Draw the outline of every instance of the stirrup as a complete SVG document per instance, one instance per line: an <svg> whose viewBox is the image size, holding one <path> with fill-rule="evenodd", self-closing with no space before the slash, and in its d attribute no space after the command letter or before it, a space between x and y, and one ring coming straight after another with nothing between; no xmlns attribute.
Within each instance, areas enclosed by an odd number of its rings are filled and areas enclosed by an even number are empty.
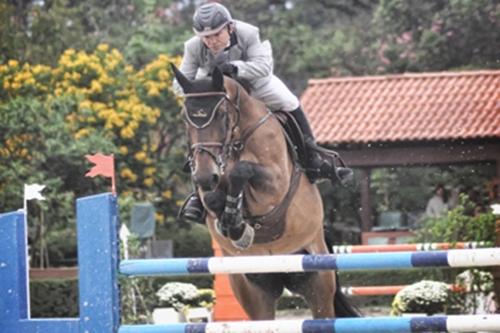
<svg viewBox="0 0 500 333"><path fill-rule="evenodd" d="M186 199L180 209L178 214L178 218L189 222L198 223L203 223L206 216L206 211L204 208L200 199L196 193L191 193Z"/></svg>
<svg viewBox="0 0 500 333"><path fill-rule="evenodd" d="M319 179L329 179L334 186L339 183L343 186L349 185L353 179L353 173L352 169L348 168L338 154L338 153L309 143L309 160L306 169L306 174L312 184Z"/></svg>

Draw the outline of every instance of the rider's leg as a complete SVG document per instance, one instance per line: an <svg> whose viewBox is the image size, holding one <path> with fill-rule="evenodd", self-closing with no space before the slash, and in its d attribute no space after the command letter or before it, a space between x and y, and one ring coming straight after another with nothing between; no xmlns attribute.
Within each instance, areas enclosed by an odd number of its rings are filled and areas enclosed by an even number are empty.
<svg viewBox="0 0 500 333"><path fill-rule="evenodd" d="M259 86L252 91L252 96L264 102L269 109L274 110L280 110L290 112L297 121L305 137L307 159L305 167L309 178L312 182L320 178L329 178L333 181L339 179L341 183L346 183L351 176L352 172L350 169L342 167L336 167L328 155L337 155L333 152L329 153L326 149L320 149L317 145L308 121L300 106L299 100L280 79L273 75L267 83Z"/></svg>
<svg viewBox="0 0 500 333"><path fill-rule="evenodd" d="M188 222L199 223L204 223L204 219L206 215L206 212L202 204L201 200L196 192L192 192L186 199L184 203L180 209L178 215L179 218Z"/></svg>
<svg viewBox="0 0 500 333"><path fill-rule="evenodd" d="M307 151L307 162L306 169L310 169L319 173L322 167L324 168L329 166L327 162L322 158L317 148L317 144L311 129L308 121L301 107L300 106L292 111L291 114L297 122L304 136L304 140L306 145Z"/></svg>

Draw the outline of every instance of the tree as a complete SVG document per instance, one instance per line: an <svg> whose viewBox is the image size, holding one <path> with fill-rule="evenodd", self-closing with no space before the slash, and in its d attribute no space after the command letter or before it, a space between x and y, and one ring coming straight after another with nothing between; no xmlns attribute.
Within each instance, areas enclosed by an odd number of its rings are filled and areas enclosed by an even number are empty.
<svg viewBox="0 0 500 333"><path fill-rule="evenodd" d="M178 63L179 59L161 55L138 71L125 62L121 53L105 44L100 44L93 53L69 49L65 51L54 68L42 65L22 64L12 59L0 68L0 141L6 143L0 147L0 212L12 211L22 206L22 184L35 182L47 185L46 196L48 201L40 203L37 218L44 218L49 223L49 232L58 233L63 238L67 236L67 227L74 224L74 198L109 189L106 179L91 179L83 177L89 166L84 159L85 154L99 152L115 154L119 194L125 199L131 195L137 200L162 198L157 205L158 222L174 221L179 199L184 197L186 180L179 167L184 161L183 130L178 101L171 91L172 76L169 71L169 62Z"/></svg>
<svg viewBox="0 0 500 333"><path fill-rule="evenodd" d="M497 1L486 0L424 1L382 0L374 15L374 26L376 30L381 65L386 72L423 71L437 71L463 67L476 68L498 68L498 51L500 47L500 7Z"/></svg>

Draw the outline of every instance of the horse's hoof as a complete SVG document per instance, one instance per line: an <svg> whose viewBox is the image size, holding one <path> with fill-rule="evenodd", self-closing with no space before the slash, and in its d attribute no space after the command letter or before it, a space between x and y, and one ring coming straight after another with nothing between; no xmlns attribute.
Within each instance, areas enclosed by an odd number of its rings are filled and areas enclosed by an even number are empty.
<svg viewBox="0 0 500 333"><path fill-rule="evenodd" d="M242 235L241 236L238 240L232 240L231 243L237 248L242 250L246 249L252 245L253 243L254 238L255 234L254 228L247 224L245 224L245 228Z"/></svg>

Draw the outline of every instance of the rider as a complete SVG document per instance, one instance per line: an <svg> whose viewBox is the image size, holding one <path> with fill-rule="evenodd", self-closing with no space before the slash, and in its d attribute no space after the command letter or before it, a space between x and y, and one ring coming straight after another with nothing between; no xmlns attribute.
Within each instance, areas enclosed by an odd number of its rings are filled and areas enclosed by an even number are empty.
<svg viewBox="0 0 500 333"><path fill-rule="evenodd" d="M196 11L193 17L193 29L196 34L185 43L183 59L179 70L190 80L197 79L209 76L215 66L219 67L224 74L245 81L250 84L251 93L253 97L264 102L269 109L290 112L303 132L307 151L306 171L310 179L327 178L335 178L338 173L322 154L326 153L317 147L311 128L297 98L278 77L273 74L273 60L270 42L266 40L261 42L258 28L242 21L233 20L227 8L218 3L212 2L200 6ZM180 216L187 220L198 222L203 218L204 210L197 195L193 194L187 199L180 212ZM173 86L175 92L181 96L182 90L175 80Z"/></svg>

